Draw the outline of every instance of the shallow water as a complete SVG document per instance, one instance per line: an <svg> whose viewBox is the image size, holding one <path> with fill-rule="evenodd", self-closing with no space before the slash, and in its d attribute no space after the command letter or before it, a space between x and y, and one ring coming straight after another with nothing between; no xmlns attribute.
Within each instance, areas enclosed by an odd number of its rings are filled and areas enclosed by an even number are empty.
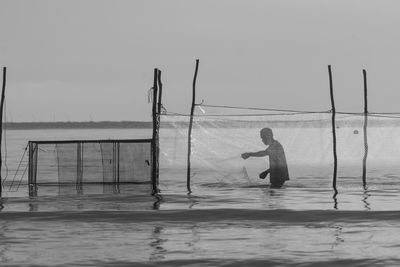
<svg viewBox="0 0 400 267"><path fill-rule="evenodd" d="M256 178L258 163L244 162L238 169L245 167L247 176L237 175L233 171L227 176L222 163L225 156L216 157L210 162L194 163L194 174L191 194L186 193L185 171L182 152L165 149L161 164L160 197L151 196L150 185L84 185L81 189L74 186L39 186L37 197L29 197L26 178L14 177L14 173L28 139L41 139L132 138L132 130L114 130L93 130L9 131L7 140L8 155L7 164L9 171L4 188L0 218L0 266L188 266L269 266L340 266L395 266L400 264L399 248L400 212L400 187L397 182L400 176L396 166L368 168L368 188L362 188L359 166L342 168L338 178L338 194L334 196L331 184L331 169L298 169L292 164L290 181L281 189L270 189L265 182ZM144 130L135 132L135 137L147 137L149 131ZM219 171L213 171L216 163ZM170 161L175 152L175 160Z"/></svg>

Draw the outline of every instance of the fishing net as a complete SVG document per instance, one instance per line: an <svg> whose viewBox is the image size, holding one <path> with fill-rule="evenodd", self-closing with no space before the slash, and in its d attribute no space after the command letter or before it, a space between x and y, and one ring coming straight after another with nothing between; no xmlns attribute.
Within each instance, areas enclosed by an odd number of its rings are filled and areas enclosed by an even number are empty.
<svg viewBox="0 0 400 267"><path fill-rule="evenodd" d="M152 151L151 140L143 139L145 140L104 140L70 141L33 141L29 142L30 153L29 160L29 184L69 184L92 183L152 183L152 177L151 172L152 168L151 149Z"/></svg>
<svg viewBox="0 0 400 267"><path fill-rule="evenodd" d="M274 139L278 141L283 147L287 162L291 184L301 186L306 184L311 178L313 186L327 186L331 184L334 164L333 147L332 113L328 111L321 112L246 108L204 105L197 105L193 120L191 164L191 185L208 183L223 184L229 183L255 185L268 183L268 178L266 180L259 179L259 174L269 168L269 157L251 157L245 160L241 157L242 153L266 150L267 146L262 141L260 137L260 130L267 127L272 130ZM395 116L387 116L380 114L370 114L367 118L363 114L349 113L337 113L335 118L336 146L338 165L337 173L339 185L349 184L349 180L353 183L359 183L363 174L363 166L367 165L367 174L372 177L379 169L392 170L397 168L397 164L400 160L400 140L396 137L400 136L400 120ZM183 114L167 113L162 117L160 170L162 180L163 170L175 170L175 176L181 177L182 181L186 181L186 172L189 116Z"/></svg>

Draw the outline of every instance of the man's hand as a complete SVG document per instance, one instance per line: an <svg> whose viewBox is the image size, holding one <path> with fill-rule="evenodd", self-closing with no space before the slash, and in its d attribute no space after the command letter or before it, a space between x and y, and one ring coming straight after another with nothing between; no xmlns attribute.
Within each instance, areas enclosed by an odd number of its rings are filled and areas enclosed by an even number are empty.
<svg viewBox="0 0 400 267"><path fill-rule="evenodd" d="M246 159L250 157L250 154L248 153L245 153L241 154L241 157L244 159Z"/></svg>
<svg viewBox="0 0 400 267"><path fill-rule="evenodd" d="M261 179L265 179L269 172L270 172L269 169L265 171L261 173L260 172L259 178Z"/></svg>

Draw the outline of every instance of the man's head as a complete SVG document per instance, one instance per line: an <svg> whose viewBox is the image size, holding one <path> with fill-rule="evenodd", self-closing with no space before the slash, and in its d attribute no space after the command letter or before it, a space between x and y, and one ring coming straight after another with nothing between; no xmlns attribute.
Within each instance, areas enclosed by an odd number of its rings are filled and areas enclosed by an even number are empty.
<svg viewBox="0 0 400 267"><path fill-rule="evenodd" d="M273 134L271 129L269 128L262 128L260 132L260 136L262 140L265 145L270 145L273 140Z"/></svg>

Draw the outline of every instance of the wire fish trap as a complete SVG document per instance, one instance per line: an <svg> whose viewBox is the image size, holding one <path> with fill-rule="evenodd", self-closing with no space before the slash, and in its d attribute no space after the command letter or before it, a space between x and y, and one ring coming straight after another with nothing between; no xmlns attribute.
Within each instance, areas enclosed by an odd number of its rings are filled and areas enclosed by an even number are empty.
<svg viewBox="0 0 400 267"><path fill-rule="evenodd" d="M28 182L30 192L35 190L36 185L52 184L59 185L69 185L74 184L78 185L92 183L106 184L113 183L135 183L140 184L147 183L152 184L152 139L132 139L130 140L75 140L53 141L29 141L28 145L29 149L28 168Z"/></svg>

